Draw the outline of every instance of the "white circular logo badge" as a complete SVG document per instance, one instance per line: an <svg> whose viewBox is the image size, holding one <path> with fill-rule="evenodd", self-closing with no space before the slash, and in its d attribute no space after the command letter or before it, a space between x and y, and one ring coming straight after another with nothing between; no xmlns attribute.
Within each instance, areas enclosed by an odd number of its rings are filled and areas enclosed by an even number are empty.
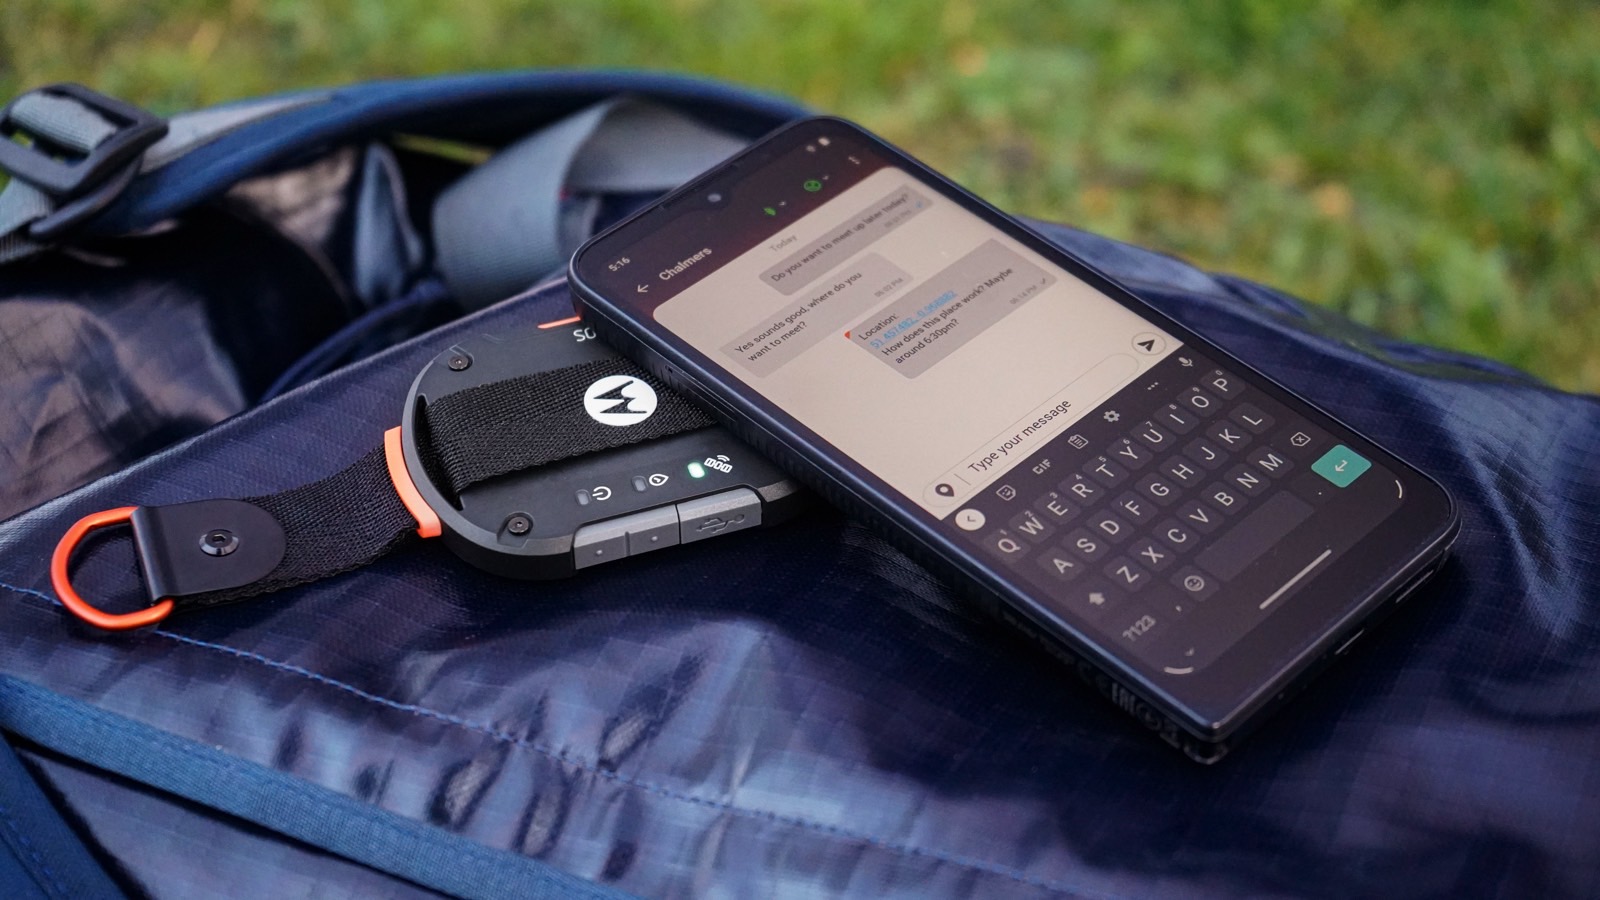
<svg viewBox="0 0 1600 900"><path fill-rule="evenodd" d="M657 395L651 386L638 378L626 375L613 375L601 378L590 385L584 394L584 407L589 416L601 424L612 426L628 426L645 420L656 410L658 402Z"/></svg>

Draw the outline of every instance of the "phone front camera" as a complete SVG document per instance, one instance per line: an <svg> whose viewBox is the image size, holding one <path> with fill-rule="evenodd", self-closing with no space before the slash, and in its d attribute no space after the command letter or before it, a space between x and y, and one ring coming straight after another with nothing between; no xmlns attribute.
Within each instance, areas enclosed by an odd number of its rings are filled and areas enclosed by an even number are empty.
<svg viewBox="0 0 1600 900"><path fill-rule="evenodd" d="M719 203L723 200L723 195L719 193L714 192L707 195L707 201L714 204Z"/></svg>

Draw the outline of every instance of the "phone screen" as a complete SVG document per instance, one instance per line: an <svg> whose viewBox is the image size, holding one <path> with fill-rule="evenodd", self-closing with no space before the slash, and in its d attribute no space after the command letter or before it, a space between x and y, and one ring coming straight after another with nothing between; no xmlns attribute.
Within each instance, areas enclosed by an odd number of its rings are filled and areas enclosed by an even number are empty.
<svg viewBox="0 0 1600 900"><path fill-rule="evenodd" d="M1136 659L1152 674L1180 678L1204 672L1257 627L1317 590L1359 590L1323 577L1431 483L1354 434L1130 300L1104 290L1026 234L1001 227L956 195L844 130L789 147L710 191L721 202L680 212L607 274L658 327L897 494L903 505L999 572L1061 620Z"/></svg>

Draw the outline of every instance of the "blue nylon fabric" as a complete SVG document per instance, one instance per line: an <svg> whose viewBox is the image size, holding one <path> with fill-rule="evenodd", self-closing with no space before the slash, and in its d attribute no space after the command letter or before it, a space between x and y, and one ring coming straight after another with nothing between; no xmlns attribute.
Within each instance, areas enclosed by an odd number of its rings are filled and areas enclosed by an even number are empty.
<svg viewBox="0 0 1600 900"><path fill-rule="evenodd" d="M73 898L115 898L123 896L40 790L5 739L0 739L0 895L13 900L69 900Z"/></svg>
<svg viewBox="0 0 1600 900"><path fill-rule="evenodd" d="M789 99L698 78L640 71L552 71L471 74L421 79L380 81L310 92L318 101L242 126L194 149L170 164L141 175L120 198L86 226L87 234L114 235L136 231L178 214L229 189L241 179L304 162L330 148L408 132L498 147L568 113L620 94L636 94L691 113L709 124L752 139L806 110Z"/></svg>
<svg viewBox="0 0 1600 900"><path fill-rule="evenodd" d="M605 898L624 896L522 857L493 850L293 778L269 768L248 765L218 749L176 739L163 731L116 716L14 678L0 678L0 726L83 762L204 805L266 826L283 834L429 887L462 897ZM41 884L59 889L63 884L42 860L36 867ZM73 896L62 891L51 896Z"/></svg>
<svg viewBox="0 0 1600 900"><path fill-rule="evenodd" d="M1142 296L1401 453L1446 483L1462 506L1460 549L1438 578L1289 709L1214 768L1193 766L1081 687L1056 663L968 609L950 590L860 527L823 510L788 525L601 567L565 583L524 585L475 572L435 545L260 602L176 619L135 635L101 636L67 620L49 598L45 560L66 524L92 509L278 491L337 470L377 443L415 371L457 335L523 326L563 314L568 297L557 282L295 390L130 468L0 525L0 671L93 707L494 848L639 895L1173 896L1595 896L1600 890L1600 401L1554 390L1501 365L1382 337L1268 289L1057 226L1050 236L1133 286ZM112 538L85 549L76 568L81 590L110 604L137 591L127 541ZM144 883L182 882L184 871L146 871Z"/></svg>

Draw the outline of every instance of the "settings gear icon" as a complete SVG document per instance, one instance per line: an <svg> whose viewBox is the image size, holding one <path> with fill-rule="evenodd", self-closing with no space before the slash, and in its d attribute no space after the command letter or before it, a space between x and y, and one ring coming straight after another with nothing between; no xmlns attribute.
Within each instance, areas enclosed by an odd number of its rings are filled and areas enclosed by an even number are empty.
<svg viewBox="0 0 1600 900"><path fill-rule="evenodd" d="M1120 415L1117 411L1111 410L1113 411L1107 411L1103 413L1103 419L1108 422L1114 423L1120 420Z"/></svg>

